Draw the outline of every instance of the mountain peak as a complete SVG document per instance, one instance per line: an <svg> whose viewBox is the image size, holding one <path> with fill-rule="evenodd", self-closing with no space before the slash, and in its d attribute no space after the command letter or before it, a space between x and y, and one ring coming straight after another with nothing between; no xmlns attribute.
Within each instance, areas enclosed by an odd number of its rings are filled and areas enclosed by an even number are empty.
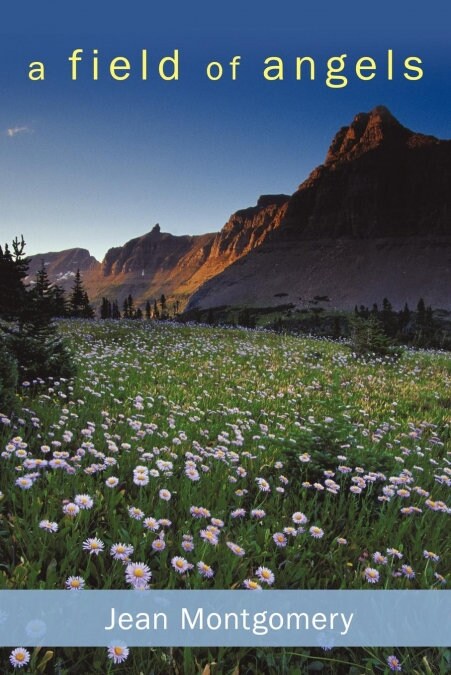
<svg viewBox="0 0 451 675"><path fill-rule="evenodd" d="M415 134L401 125L398 121L385 106L379 105L369 112L364 112L357 114L349 126L341 128L334 138L328 152L325 163L327 165L345 160L351 160L385 143L405 143Z"/></svg>

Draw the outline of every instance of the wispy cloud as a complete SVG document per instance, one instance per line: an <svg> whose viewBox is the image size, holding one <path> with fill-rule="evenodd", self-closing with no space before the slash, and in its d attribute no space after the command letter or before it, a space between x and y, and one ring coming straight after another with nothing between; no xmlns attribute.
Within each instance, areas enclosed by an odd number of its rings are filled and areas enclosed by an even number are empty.
<svg viewBox="0 0 451 675"><path fill-rule="evenodd" d="M12 138L19 134L27 133L31 133L32 129L28 126L14 126L16 127L11 127L6 130L6 135L11 138Z"/></svg>

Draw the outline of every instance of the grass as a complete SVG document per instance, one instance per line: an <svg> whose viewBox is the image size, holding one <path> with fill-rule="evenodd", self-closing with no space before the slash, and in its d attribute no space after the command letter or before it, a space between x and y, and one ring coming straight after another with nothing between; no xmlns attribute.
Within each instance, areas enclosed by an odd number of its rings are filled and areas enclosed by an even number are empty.
<svg viewBox="0 0 451 675"><path fill-rule="evenodd" d="M405 352L400 361L357 359L345 345L265 332L141 322L69 322L60 324L75 353L80 372L74 382L41 382L20 388L20 415L1 424L2 455L0 477L0 589L63 588L69 576L81 576L88 588L125 589L124 563L110 556L110 547L120 541L135 547L130 560L144 562L152 569L151 588L239 588L247 578L261 583L255 572L263 565L275 574L274 589L370 589L364 569L378 570L377 589L444 588L450 573L449 509L446 504L451 484L450 415L451 356L440 353ZM387 655L396 652L406 673L449 673L450 653L446 650L271 650L132 650L126 662L113 668L116 673L201 672L208 666L213 673L302 672L353 673L388 672ZM106 673L112 667L103 650L59 649L49 657L35 652L30 673ZM89 494L94 504L71 518L62 509L79 494ZM184 575L176 572L170 562L174 556L183 556L194 568ZM88 538L100 538L105 550L96 556L81 547ZM214 546L203 537L212 517L221 521L211 532L218 543ZM207 579L198 573L197 562L209 564L215 576ZM194 518L190 507L204 507L211 517ZM42 519L58 524L54 534L39 527ZM164 521L153 531L144 526L147 517ZM284 533L286 545L277 547L273 538L276 533ZM238 544L246 554L234 555L226 542ZM139 520L129 516L130 506L145 514ZM163 539L164 551L152 550L152 541ZM312 525L321 529L319 539L310 532ZM117 478L116 487L107 487L106 479ZM160 496L161 488L171 493L169 501ZM15 482L25 477L26 490ZM425 549L439 559L425 558ZM0 667L7 668L7 652Z"/></svg>

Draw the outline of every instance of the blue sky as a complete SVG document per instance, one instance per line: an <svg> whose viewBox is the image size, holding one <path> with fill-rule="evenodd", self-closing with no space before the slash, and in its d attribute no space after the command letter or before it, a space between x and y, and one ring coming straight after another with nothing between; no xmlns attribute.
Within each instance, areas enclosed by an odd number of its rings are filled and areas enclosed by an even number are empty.
<svg viewBox="0 0 451 675"><path fill-rule="evenodd" d="M261 193L292 192L316 165L322 162L333 135L357 113L381 103L386 104L404 125L445 138L451 138L449 15L446 2L430 2L426 13L418 2L381 2L371 7L350 0L346 3L324 2L315 6L289 0L276 5L249 0L244 11L236 1L220 4L175 2L158 11L142 0L132 0L125 10L116 2L87 3L83 0L68 21L67 7L49 8L48 4L15 7L1 32L0 51L0 242L23 232L31 254L81 245L101 259L108 248L145 233L158 221L163 230L178 234L218 231L233 211L254 204ZM144 83L135 69L127 82L114 82L108 75L108 61L115 56L127 56L134 66L139 63L141 48L149 51L149 79ZM343 53L349 54L345 72L351 80L346 88L332 90L324 85L326 58ZM220 82L210 82L205 75L205 64L212 60L228 63L236 53L242 57L235 83L226 74ZM156 75L156 63L177 48L180 52L180 81L163 83ZM266 82L262 76L264 57L274 55L284 58L286 69L284 82ZM295 56L311 55L317 62L316 82L294 80ZM373 56L379 68L372 82L359 82L351 67L360 56ZM424 61L424 79L409 83L402 77L404 57L417 54ZM67 57L77 47L85 49L77 83L71 81ZM30 82L27 78L27 63L41 59L46 65L46 82ZM89 55L94 47L99 50L100 76L97 82L90 80ZM394 81L386 81L386 50L395 50Z"/></svg>

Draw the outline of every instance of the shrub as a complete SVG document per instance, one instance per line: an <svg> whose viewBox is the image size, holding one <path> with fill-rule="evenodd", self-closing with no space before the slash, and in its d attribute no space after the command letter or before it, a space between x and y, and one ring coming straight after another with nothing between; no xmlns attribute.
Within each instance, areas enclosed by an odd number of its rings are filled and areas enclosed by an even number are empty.
<svg viewBox="0 0 451 675"><path fill-rule="evenodd" d="M387 356L400 357L400 351L385 333L381 322L373 315L368 318L354 317L351 323L351 331L350 335L351 341L351 346L355 353L359 355L368 355L373 354L379 356Z"/></svg>
<svg viewBox="0 0 451 675"><path fill-rule="evenodd" d="M23 330L16 333L11 333L8 337L8 347L19 365L19 376L21 381L27 380L31 381L37 378L60 377L69 378L74 376L76 370L69 351L63 339L52 331L45 335L31 331Z"/></svg>

